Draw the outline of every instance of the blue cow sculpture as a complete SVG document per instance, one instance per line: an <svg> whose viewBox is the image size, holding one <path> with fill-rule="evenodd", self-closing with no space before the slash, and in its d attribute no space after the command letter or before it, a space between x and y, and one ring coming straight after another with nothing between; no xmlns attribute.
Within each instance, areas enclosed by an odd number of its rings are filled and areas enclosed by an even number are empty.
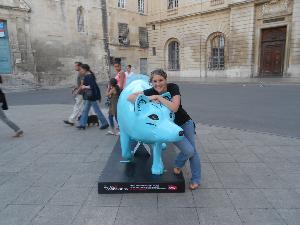
<svg viewBox="0 0 300 225"><path fill-rule="evenodd" d="M159 175L164 173L164 167L162 159L162 150L166 147L165 143L181 141L183 138L183 129L174 123L174 113L170 111L167 107L159 103L151 102L148 97L142 94L137 97L134 104L127 100L129 95L150 88L149 77L144 75L135 75L126 81L126 85L119 98L117 107L119 128L120 128L120 140L122 152L122 157L127 160L132 160L133 156L132 148L130 150L130 146L131 141L138 141L150 145L152 150L153 161L151 170L152 174ZM171 99L170 93L165 93L163 97Z"/></svg>

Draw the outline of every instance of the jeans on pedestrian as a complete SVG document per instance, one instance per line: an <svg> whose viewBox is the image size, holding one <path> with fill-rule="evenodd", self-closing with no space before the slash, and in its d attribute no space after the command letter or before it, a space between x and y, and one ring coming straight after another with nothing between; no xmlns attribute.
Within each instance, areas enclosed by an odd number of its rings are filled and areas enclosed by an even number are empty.
<svg viewBox="0 0 300 225"><path fill-rule="evenodd" d="M80 119L80 125L85 127L87 123L89 111L92 106L96 114L102 125L103 126L108 125L108 123L105 117L101 111L98 105L97 101L94 101L84 100L84 106L81 118Z"/></svg>
<svg viewBox="0 0 300 225"><path fill-rule="evenodd" d="M117 123L117 119L116 116L114 116L110 114L108 116L110 127L112 128L116 127L114 125L114 117Z"/></svg>
<svg viewBox="0 0 300 225"><path fill-rule="evenodd" d="M6 124L12 129L16 132L20 131L20 129L17 125L7 118L7 117L1 107L0 105L0 120L1 120Z"/></svg>
<svg viewBox="0 0 300 225"><path fill-rule="evenodd" d="M175 144L175 145L180 151L175 161L175 167L182 168L186 162L188 159L190 163L191 174L192 174L191 182L194 183L200 184L201 178L201 168L200 157L195 146L195 129L194 124L192 120L189 120L181 126L184 132L184 138L182 141L173 143Z"/></svg>

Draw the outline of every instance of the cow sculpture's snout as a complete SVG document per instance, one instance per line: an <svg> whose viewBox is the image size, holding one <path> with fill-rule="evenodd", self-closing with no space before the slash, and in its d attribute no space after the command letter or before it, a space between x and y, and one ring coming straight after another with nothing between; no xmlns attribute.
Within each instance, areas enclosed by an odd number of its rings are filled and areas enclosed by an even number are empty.
<svg viewBox="0 0 300 225"><path fill-rule="evenodd" d="M179 136L184 136L184 131L180 131L179 134Z"/></svg>

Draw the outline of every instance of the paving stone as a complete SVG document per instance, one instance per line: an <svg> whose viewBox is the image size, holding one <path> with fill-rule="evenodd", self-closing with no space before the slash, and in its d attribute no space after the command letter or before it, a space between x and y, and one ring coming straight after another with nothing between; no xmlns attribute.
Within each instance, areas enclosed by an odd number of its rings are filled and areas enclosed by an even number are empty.
<svg viewBox="0 0 300 225"><path fill-rule="evenodd" d="M265 195L268 200L272 204L274 208L279 209L285 209L300 208L300 193L293 189L264 189L263 191Z"/></svg>
<svg viewBox="0 0 300 225"><path fill-rule="evenodd" d="M153 193L148 193L150 194L124 194L122 198L120 206L124 206L135 207L137 206L145 208L146 207L150 207L154 208L157 207L158 202L157 201L157 194Z"/></svg>
<svg viewBox="0 0 300 225"><path fill-rule="evenodd" d="M142 225L158 225L157 220L159 216L158 215L157 210L156 208L152 208L132 207L120 207L118 211L114 225L133 225L137 224Z"/></svg>
<svg viewBox="0 0 300 225"><path fill-rule="evenodd" d="M281 209L277 210L281 216L287 223L289 225L299 225L300 217L300 209Z"/></svg>
<svg viewBox="0 0 300 225"><path fill-rule="evenodd" d="M209 225L242 225L242 223L237 213L234 209L218 208L199 208L197 209L200 219L200 224Z"/></svg>
<svg viewBox="0 0 300 225"><path fill-rule="evenodd" d="M208 153L207 155L210 161L213 162L219 162L223 163L232 162L236 162L235 159L229 154L227 153L223 154L225 153L219 154L221 153L217 153L211 154L213 153Z"/></svg>
<svg viewBox="0 0 300 225"><path fill-rule="evenodd" d="M67 181L71 176L69 173L60 173L62 174L50 172L44 175L38 180L34 183L34 186L43 187L62 187Z"/></svg>
<svg viewBox="0 0 300 225"><path fill-rule="evenodd" d="M278 175L277 175L263 163L240 163L240 166L245 173L246 174L251 178L251 180L255 183L256 187L263 188L283 188L288 186L282 181Z"/></svg>
<svg viewBox="0 0 300 225"><path fill-rule="evenodd" d="M0 224L3 225L24 225L28 224L41 209L43 207L40 205L10 205L0 212Z"/></svg>
<svg viewBox="0 0 300 225"><path fill-rule="evenodd" d="M0 172L0 186L6 182L7 181L11 179L17 175L17 173L5 172Z"/></svg>
<svg viewBox="0 0 300 225"><path fill-rule="evenodd" d="M227 192L235 207L235 208L239 208L243 209L244 208L248 209L253 208L269 208L273 207L269 204L267 199L263 193L263 192L257 189L228 189Z"/></svg>
<svg viewBox="0 0 300 225"><path fill-rule="evenodd" d="M195 191L193 191L194 200L197 207L212 208L233 208L233 206L225 190L221 189L199 189Z"/></svg>
<svg viewBox="0 0 300 225"><path fill-rule="evenodd" d="M247 150L247 151L235 153L231 153L233 158L236 162L245 163L253 163L262 162L262 160L253 153L251 151Z"/></svg>
<svg viewBox="0 0 300 225"><path fill-rule="evenodd" d="M81 205L86 201L89 194L91 190L91 188L65 188L60 190L53 196L54 197L50 200L49 204L54 205Z"/></svg>
<svg viewBox="0 0 300 225"><path fill-rule="evenodd" d="M72 225L113 225L117 214L118 208L119 207L94 207L84 206L80 211L72 223Z"/></svg>
<svg viewBox="0 0 300 225"><path fill-rule="evenodd" d="M84 203L88 206L94 207L102 207L100 206L109 207L119 207L121 203L121 200L123 195L121 194L117 194L111 195L113 194L106 194L108 195L102 194L103 195L98 194L98 188L96 185L89 194L86 202Z"/></svg>
<svg viewBox="0 0 300 225"><path fill-rule="evenodd" d="M285 225L285 223L279 215L274 209L238 209L238 213L244 225Z"/></svg>
<svg viewBox="0 0 300 225"><path fill-rule="evenodd" d="M97 185L97 181L99 176L98 174L86 173L78 174L76 173L72 175L64 185L63 188L70 188L75 187L79 188L86 187L93 187Z"/></svg>
<svg viewBox="0 0 300 225"><path fill-rule="evenodd" d="M193 195L191 191L188 190L184 193L180 193L176 194L176 196L173 195L168 193L162 193L158 194L158 208L167 208L171 206L174 207L196 207L196 204L195 204Z"/></svg>
<svg viewBox="0 0 300 225"><path fill-rule="evenodd" d="M174 208L170 207L168 208L161 208L158 210L157 225L199 225L199 221L196 209L194 208ZM153 221L155 221L154 218Z"/></svg>
<svg viewBox="0 0 300 225"><path fill-rule="evenodd" d="M202 163L201 166L202 167L201 170L201 188L223 188L223 186L218 177L214 169L210 163Z"/></svg>
<svg viewBox="0 0 300 225"><path fill-rule="evenodd" d="M246 173L242 171L238 163L213 163L214 167L222 183L225 188L253 188L256 186L255 185L252 181L246 174Z"/></svg>
<svg viewBox="0 0 300 225"><path fill-rule="evenodd" d="M54 188L40 187L32 187L25 192L19 195L19 196L16 200L11 203L16 204L20 204L18 205L27 204L32 204L43 205L47 203L53 196L58 190Z"/></svg>
<svg viewBox="0 0 300 225"><path fill-rule="evenodd" d="M31 221L30 225L71 225L71 223L74 219L78 212L79 212L80 206L59 206L47 205L46 207L41 210L35 218Z"/></svg>

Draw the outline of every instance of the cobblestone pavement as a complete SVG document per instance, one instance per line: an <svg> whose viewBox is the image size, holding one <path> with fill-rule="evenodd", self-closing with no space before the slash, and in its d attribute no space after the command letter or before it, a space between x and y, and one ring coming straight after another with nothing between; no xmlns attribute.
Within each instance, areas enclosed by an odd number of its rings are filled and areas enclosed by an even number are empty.
<svg viewBox="0 0 300 225"><path fill-rule="evenodd" d="M25 130L25 136L18 139L11 138L12 133L4 124L0 123L0 225L52 225L118 225L123 224L150 225L200 225L279 225L283 224L300 225L300 139L291 138L227 128L197 124L197 145L201 156L203 176L201 189L192 192L188 190L182 194L143 194L97 195L97 179L109 156L113 146L116 141L116 137L106 136L105 131L101 131L94 126L84 131L79 131L72 127L65 126L62 121L70 112L72 105L37 105L33 106L19 106L11 107L7 114L11 119L19 124ZM187 182L189 175L188 170L184 169Z"/></svg>

